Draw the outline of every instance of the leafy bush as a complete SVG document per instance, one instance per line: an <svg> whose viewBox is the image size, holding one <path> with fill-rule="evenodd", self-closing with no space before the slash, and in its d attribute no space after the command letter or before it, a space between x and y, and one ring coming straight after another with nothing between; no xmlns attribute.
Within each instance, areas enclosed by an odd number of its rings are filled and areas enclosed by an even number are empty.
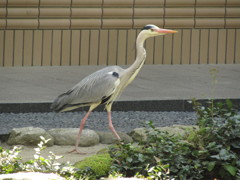
<svg viewBox="0 0 240 180"><path fill-rule="evenodd" d="M48 159L45 158L41 156L41 151L45 149L47 144L48 140L46 140L42 137L40 137L41 141L38 145L38 146L35 150L34 160L32 160L25 162L22 161L20 156L19 155L20 150L21 152L21 148L15 146L12 150L4 149L0 146L0 174L6 174L18 172L22 171L33 172L41 172L46 173L50 172L58 174L63 177L70 180L75 179L81 179L82 175L78 173L79 171L69 163L59 163L58 164L57 159L61 158L61 156L56 156L54 153L50 152L50 155ZM83 179L88 179L84 177Z"/></svg>
<svg viewBox="0 0 240 180"><path fill-rule="evenodd" d="M216 103L212 100L208 102L207 106L203 106L198 102L193 100L194 108L198 115L198 123L200 128L199 131L193 133L188 137L188 141L193 144L196 150L194 152L199 158L204 160L204 165L207 170L205 173L210 177L214 177L222 179L227 179L229 180L239 178L240 170L240 116L230 100L228 100L224 103L220 102L216 102Z"/></svg>
<svg viewBox="0 0 240 180"><path fill-rule="evenodd" d="M17 172L21 170L22 168L22 163L19 163L19 162L21 159L18 155L21 149L22 148L16 147L15 147L11 150L6 150L1 147L0 148L0 174L7 174Z"/></svg>
<svg viewBox="0 0 240 180"><path fill-rule="evenodd" d="M178 179L182 180L187 179L212 179L216 178L221 179L231 180L240 178L240 117L230 100L225 103L214 103L214 101L209 101L207 108L196 101L193 101L194 108L198 116L199 130L189 130L188 134L184 136L174 136L170 135L166 132L161 132L150 122L147 129L147 140L133 144L120 144L110 149L110 154L113 159L112 171L120 173L126 176L132 176L135 174L140 174L144 176L150 176L147 167L155 168L154 174L160 173L166 177ZM159 159L160 164L169 165L169 173L168 175L164 169L159 168L159 164L155 159Z"/></svg>

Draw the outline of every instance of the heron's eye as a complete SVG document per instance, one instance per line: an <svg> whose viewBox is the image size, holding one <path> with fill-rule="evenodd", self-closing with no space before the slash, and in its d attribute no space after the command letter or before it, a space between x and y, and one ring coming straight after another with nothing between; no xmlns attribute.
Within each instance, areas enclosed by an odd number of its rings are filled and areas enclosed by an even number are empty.
<svg viewBox="0 0 240 180"><path fill-rule="evenodd" d="M154 33L154 29L150 29L152 33L153 31Z"/></svg>

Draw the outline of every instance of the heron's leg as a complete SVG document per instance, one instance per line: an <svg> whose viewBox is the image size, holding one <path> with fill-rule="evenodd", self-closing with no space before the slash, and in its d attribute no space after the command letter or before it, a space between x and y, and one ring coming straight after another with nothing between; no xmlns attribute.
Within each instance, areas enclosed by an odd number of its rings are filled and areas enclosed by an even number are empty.
<svg viewBox="0 0 240 180"><path fill-rule="evenodd" d="M92 111L88 111L86 115L85 115L81 121L78 134L76 141L75 148L71 151L68 153L75 152L80 153L77 149L79 145L80 139L81 134L87 119L91 112Z"/></svg>
<svg viewBox="0 0 240 180"><path fill-rule="evenodd" d="M80 154L84 154L85 153L81 153L77 150L79 143L81 134L84 127L86 121L88 117L92 111L94 109L101 103L99 102L100 103L95 103L90 106L89 110L85 116L83 118L80 124L79 131L76 142L75 147L72 151L71 151L68 153L75 152L76 152Z"/></svg>
<svg viewBox="0 0 240 180"><path fill-rule="evenodd" d="M108 116L109 126L110 130L111 130L118 140L121 140L120 136L119 136L114 127L112 123L111 112L111 110L112 104L107 104L106 107L107 113L108 111Z"/></svg>
<svg viewBox="0 0 240 180"><path fill-rule="evenodd" d="M119 136L114 127L112 123L111 112L110 110L108 113L109 126L110 130L111 130L118 140L121 140L120 136Z"/></svg>

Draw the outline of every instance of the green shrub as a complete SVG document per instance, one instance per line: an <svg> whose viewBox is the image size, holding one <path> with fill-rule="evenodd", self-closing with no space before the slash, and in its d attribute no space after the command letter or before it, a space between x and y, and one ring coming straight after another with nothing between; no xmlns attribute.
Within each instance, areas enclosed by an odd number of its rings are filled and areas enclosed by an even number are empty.
<svg viewBox="0 0 240 180"><path fill-rule="evenodd" d="M1 147L0 148L0 174L7 174L17 172L21 170L23 165L19 156L19 151L20 153L21 148L17 147L15 147L11 150L6 150Z"/></svg>
<svg viewBox="0 0 240 180"><path fill-rule="evenodd" d="M61 156L57 156L53 153L51 151L48 159L47 159L41 156L41 151L45 149L46 145L49 140L45 140L44 137L40 137L42 141L37 145L39 146L33 150L35 150L34 159L29 161L25 162L22 161L20 156L19 155L20 150L21 152L21 148L15 146L12 150L4 149L0 146L0 174L17 173L15 172L25 171L30 172L55 173L69 180L71 180L78 179L82 177L82 175L78 173L77 169L72 166L71 164L67 163L59 163L58 164L57 159L61 158ZM88 179L84 177L83 179Z"/></svg>
<svg viewBox="0 0 240 180"><path fill-rule="evenodd" d="M126 176L132 176L137 173L146 176L150 176L146 169L148 166L156 169L155 175L161 173L172 178L183 180L188 179L212 179L216 178L225 180L231 180L240 179L240 116L234 108L231 101L227 100L226 103L222 103L211 101L209 102L207 108L196 101L193 101L194 108L198 116L199 129L189 130L189 133L184 136L174 136L170 135L166 132L159 131L152 123L148 123L147 138L145 141L134 144L120 144L111 149L110 150L110 154L113 159L112 171L120 173ZM161 164L169 165L169 174L166 174L166 171L162 170L155 159L159 159Z"/></svg>
<svg viewBox="0 0 240 180"><path fill-rule="evenodd" d="M79 169L80 169L81 174L85 174L88 175L89 179L94 179L99 178L105 176L107 176L110 170L110 165L111 167L112 160L109 154L107 153L103 154L100 154L94 155L90 157L86 158L83 160L79 162L75 163L75 165L74 166Z"/></svg>

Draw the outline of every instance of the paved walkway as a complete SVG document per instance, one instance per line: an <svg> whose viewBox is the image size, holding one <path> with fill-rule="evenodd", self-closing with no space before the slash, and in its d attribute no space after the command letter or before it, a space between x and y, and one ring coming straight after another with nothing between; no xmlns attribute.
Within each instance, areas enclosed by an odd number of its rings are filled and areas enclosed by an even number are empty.
<svg viewBox="0 0 240 180"><path fill-rule="evenodd" d="M236 64L232 65L145 65L133 83L129 85L118 100L120 102L138 102L141 106L141 102L150 101L172 101L187 100L192 98L203 99L213 98L220 99L240 99L240 64ZM103 67L104 66L81 66L79 67L9 67L0 68L0 112L6 111L6 106L9 105L20 104L38 104L51 103L53 99L70 88L87 75ZM216 80L215 80L210 73L211 69L217 69Z"/></svg>

